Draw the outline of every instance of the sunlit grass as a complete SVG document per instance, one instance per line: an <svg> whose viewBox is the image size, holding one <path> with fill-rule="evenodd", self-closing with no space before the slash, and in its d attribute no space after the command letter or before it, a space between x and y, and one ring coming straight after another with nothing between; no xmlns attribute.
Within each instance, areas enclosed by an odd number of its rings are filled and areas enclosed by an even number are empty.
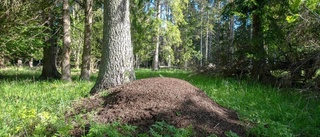
<svg viewBox="0 0 320 137"><path fill-rule="evenodd" d="M41 114L50 115L47 117L61 117L65 112L69 108L72 101L80 98L88 94L88 93L94 82L76 81L69 83L64 83L60 81L37 81L36 78L40 76L38 70L31 70L21 69L16 71L8 70L2 70L1 74L8 79L1 79L0 84L0 89L1 93L0 100L0 107L1 111L0 118L0 127L3 127L0 130L0 136L13 136L18 135L25 130L29 130L28 128L42 124L40 120L41 120Z"/></svg>
<svg viewBox="0 0 320 137"><path fill-rule="evenodd" d="M276 88L254 82L229 78L222 78L212 77L208 75L197 75L189 72L178 70L161 70L156 72L146 69L140 69L135 72L138 79L152 77L173 77L183 79L191 83L204 91L211 98L223 106L236 111L244 124L253 127L249 132L258 136L320 136L320 102L317 96L310 94L306 95L293 90L280 90ZM58 136L65 136L69 134L70 125L66 125L64 118L65 111L70 109L72 101L85 97L89 93L90 89L93 86L96 75L95 73L91 82L82 81L78 80L79 70L74 70L73 82L49 81L37 81L37 77L41 74L41 70L37 68L32 69L18 68L0 69L0 136L18 136L22 134L29 136L49 136L54 134ZM51 131L47 128L50 124L55 130Z"/></svg>

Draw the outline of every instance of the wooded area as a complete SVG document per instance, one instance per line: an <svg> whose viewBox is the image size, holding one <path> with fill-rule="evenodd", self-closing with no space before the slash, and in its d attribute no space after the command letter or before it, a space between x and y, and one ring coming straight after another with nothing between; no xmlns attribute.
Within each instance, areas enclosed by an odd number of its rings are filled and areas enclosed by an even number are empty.
<svg viewBox="0 0 320 137"><path fill-rule="evenodd" d="M162 67L188 69L220 76L250 77L257 80L283 87L290 87L295 86L319 90L320 82L319 74L320 60L319 46L320 42L320 0L286 0L282 1L272 0L146 0L131 0L130 5L131 39L133 47L135 68L146 67L156 70ZM91 71L101 65L101 50L105 42L102 37L103 31L103 2L99 0L95 1L89 0L73 0L69 1L53 0L47 1L41 0L37 1L5 0L0 4L0 67L27 63L30 67L43 65L41 79L54 78L71 81L70 68L81 68L81 79L89 80Z"/></svg>
<svg viewBox="0 0 320 137"><path fill-rule="evenodd" d="M320 70L320 0L145 0L37 0L3 0L0 5L0 136L116 136L142 136L146 137L171 136L225 136L229 137L246 136L320 136L320 108L319 104Z"/></svg>

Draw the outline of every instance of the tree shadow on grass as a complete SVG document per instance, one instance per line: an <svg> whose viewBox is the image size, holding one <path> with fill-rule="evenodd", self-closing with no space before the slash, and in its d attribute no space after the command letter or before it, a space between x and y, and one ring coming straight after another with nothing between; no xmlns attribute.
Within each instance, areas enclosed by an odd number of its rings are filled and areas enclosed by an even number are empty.
<svg viewBox="0 0 320 137"><path fill-rule="evenodd" d="M5 81L9 82L16 81L37 81L41 80L39 78L40 74L26 73L18 73L14 74L8 73L10 74L6 73L1 73L0 76L0 81Z"/></svg>
<svg viewBox="0 0 320 137"><path fill-rule="evenodd" d="M41 73L41 68L37 67L33 68L18 68L0 69L0 81L12 82L15 81L46 81L50 82L55 81L60 79L54 78L49 78L43 79L40 77L42 72ZM72 79L73 81L77 81L80 80L79 76L81 75L76 73L78 72L73 72ZM90 80L93 81L97 78L96 74L95 73L90 76Z"/></svg>

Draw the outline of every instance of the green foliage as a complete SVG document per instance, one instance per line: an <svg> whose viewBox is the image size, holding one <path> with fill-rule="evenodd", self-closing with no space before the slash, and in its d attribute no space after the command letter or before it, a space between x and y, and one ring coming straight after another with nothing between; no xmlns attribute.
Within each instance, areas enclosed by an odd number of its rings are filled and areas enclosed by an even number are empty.
<svg viewBox="0 0 320 137"><path fill-rule="evenodd" d="M154 45L152 44L153 40L153 38L155 35L155 31L154 27L156 26L155 24L155 20L149 18L152 16L153 12L152 9L149 13L144 11L146 2L145 0L141 0L139 1L130 1L130 10L131 16L130 14L131 24L131 32L133 45L134 49L134 54L142 61L146 61L152 58L151 52L154 50Z"/></svg>
<svg viewBox="0 0 320 137"><path fill-rule="evenodd" d="M192 127L190 126L186 128L182 128L180 129L166 123L167 122L161 121L162 122L157 122L151 126L150 131L151 136L156 137L189 137L193 135Z"/></svg>
<svg viewBox="0 0 320 137"><path fill-rule="evenodd" d="M93 12L93 23L92 40L92 52L91 50L92 56L93 56L92 61L99 60L101 57L102 42L103 32L103 10L100 8Z"/></svg>
<svg viewBox="0 0 320 137"><path fill-rule="evenodd" d="M296 21L298 19L299 15L300 14L296 14L292 16L291 15L287 16L286 19L288 22L288 23L292 23Z"/></svg>
<svg viewBox="0 0 320 137"><path fill-rule="evenodd" d="M66 124L63 117L66 110L68 110L72 101L81 97L82 97L88 93L93 83L92 82L78 81L71 83L65 83L58 81L36 81L35 78L39 76L39 71L35 70L29 70L22 68L16 69L0 70L0 74L8 79L1 79L0 84L1 93L0 100L0 106L1 110L0 119L0 127L5 127L0 129L0 136L38 136L51 135L56 132L61 133L68 133L70 126Z"/></svg>
<svg viewBox="0 0 320 137"><path fill-rule="evenodd" d="M115 137L131 137L135 136L142 137L150 137L148 136L155 137L189 137L194 135L193 131L191 126L187 128L177 128L173 126L166 123L167 122L161 121L163 122L157 122L150 127L149 134L145 133L146 134L139 134L135 133L137 127L125 124L121 124L120 122L116 122L105 124L93 123L91 124L89 133L85 136L88 137L106 136Z"/></svg>
<svg viewBox="0 0 320 137"><path fill-rule="evenodd" d="M290 2L290 9L293 11L298 11L298 9L301 3L301 0L292 0L288 1Z"/></svg>
<svg viewBox="0 0 320 137"><path fill-rule="evenodd" d="M225 135L228 137L239 137L237 134L231 131L227 131L226 133L225 131Z"/></svg>
<svg viewBox="0 0 320 137"><path fill-rule="evenodd" d="M190 3L189 2L188 0L172 0L170 1L169 2L170 7L172 14L173 18L173 22L177 24L181 24L179 23L183 24L186 23L184 19L183 9L184 10L186 9L186 5Z"/></svg>
<svg viewBox="0 0 320 137"><path fill-rule="evenodd" d="M87 137L91 137L106 136L106 135L112 137L129 137L133 136L133 134L135 130L137 127L128 125L126 124L122 124L119 122L114 122L112 123L104 124L100 124L94 123L91 125L90 130L87 136Z"/></svg>
<svg viewBox="0 0 320 137"><path fill-rule="evenodd" d="M11 59L22 58L33 58L38 59L42 58L41 51L46 36L48 35L44 32L48 29L44 25L44 19L38 14L44 11L51 2L44 1L36 1L38 2L16 0L14 1L9 1L5 0L5 2L1 2L0 7L0 32L1 30L0 37L0 50L1 56Z"/></svg>
<svg viewBox="0 0 320 137"><path fill-rule="evenodd" d="M187 25L186 17L183 11L185 11L189 2L188 0L175 0L171 1L163 0L165 1L160 1L161 7L170 12L164 12L164 9L162 11L160 20L156 15L158 11L156 10L156 6L150 6L148 1L131 1L131 21L132 37L134 48L134 52L137 58L142 62L151 60L153 56L157 41L156 38L159 35L161 38L160 53L161 61L166 62L170 62L174 65L178 65L182 62L187 62L195 56L194 47L193 43L185 44L182 42L185 40L190 42L191 39L184 39L181 33L180 25ZM185 48L184 52L177 52L177 49ZM182 57L184 53L188 56L192 57ZM153 4L157 3L156 0Z"/></svg>

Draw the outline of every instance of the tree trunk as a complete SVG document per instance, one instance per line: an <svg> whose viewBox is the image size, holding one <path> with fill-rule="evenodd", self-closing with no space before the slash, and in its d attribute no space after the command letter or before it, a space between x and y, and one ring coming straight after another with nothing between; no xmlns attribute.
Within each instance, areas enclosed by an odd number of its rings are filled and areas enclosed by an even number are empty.
<svg viewBox="0 0 320 137"><path fill-rule="evenodd" d="M221 31L221 23L220 23L222 19L219 17L218 16L216 30L217 30L216 33L216 40L217 46L219 53L221 50L221 43L220 45L221 41L220 43L220 38L222 34L221 33L222 29ZM218 10L220 11L221 10L220 5L220 1L218 4Z"/></svg>
<svg viewBox="0 0 320 137"><path fill-rule="evenodd" d="M57 51L58 47L56 43L54 42L53 38L50 39L52 39L49 45L46 45L43 50L43 62L42 60L43 66L42 73L40 77L40 79L59 79L61 78L61 74L59 73L57 68L56 66L57 62L56 61L57 55Z"/></svg>
<svg viewBox="0 0 320 137"><path fill-rule="evenodd" d="M234 15L232 15L230 16L229 29L229 42L230 46L229 48L231 55L231 56L229 60L230 66L233 66L234 64L234 54L235 48L233 42L234 44ZM230 3L234 1L232 0L229 1Z"/></svg>
<svg viewBox="0 0 320 137"><path fill-rule="evenodd" d="M252 16L252 24L253 28L252 33L252 40L254 57L255 57L252 62L253 64L252 63L251 77L254 79L258 80L262 80L263 76L268 73L266 73L266 63L265 58L266 54L264 49L263 38L262 22L261 13L255 12ZM258 4L260 4L258 8L255 10L261 10L260 6L262 6L261 2Z"/></svg>
<svg viewBox="0 0 320 137"><path fill-rule="evenodd" d="M203 12L203 8L201 8L200 13L200 19L201 17L200 22L200 52L201 56L200 63L200 67L204 66L203 65L203 24L202 26L203 21L203 17L202 12Z"/></svg>
<svg viewBox="0 0 320 137"><path fill-rule="evenodd" d="M86 80L90 80L90 71L91 53L91 49L92 31L92 18L93 16L92 11L92 7L93 1L91 0L85 0L85 25L84 40L84 44L82 58L82 62L80 79Z"/></svg>
<svg viewBox="0 0 320 137"><path fill-rule="evenodd" d="M4 58L3 53L0 53L0 68L5 67L5 62Z"/></svg>
<svg viewBox="0 0 320 137"><path fill-rule="evenodd" d="M208 58L209 62L212 61L212 52L213 38L213 32L211 32L214 30L209 31L209 38L208 51Z"/></svg>
<svg viewBox="0 0 320 137"><path fill-rule="evenodd" d="M30 58L29 63L29 67L32 68L33 66L33 58Z"/></svg>
<svg viewBox="0 0 320 137"><path fill-rule="evenodd" d="M62 75L62 80L69 81L71 81L71 68L70 63L71 39L70 20L70 16L69 5L68 0L63 0L63 42L62 59L61 69Z"/></svg>
<svg viewBox="0 0 320 137"><path fill-rule="evenodd" d="M96 83L91 90L91 94L119 85L133 81L135 79L134 66L134 62L133 49L131 41L130 25L130 21L129 16L130 15L129 8L129 0L104 0L104 27L103 38L104 44L102 50L102 58L98 76Z"/></svg>
<svg viewBox="0 0 320 137"><path fill-rule="evenodd" d="M74 39L73 42L75 46L73 51L72 52L72 57L73 55L75 59L74 68L78 70L80 67L80 58L81 60L80 56L83 54L81 54L82 46L81 47L82 41L79 39ZM77 22L80 22L80 17L79 17L80 15L75 13L78 13L79 9L79 7L77 4L73 5L72 10L72 14L73 20L72 18L70 19L74 21L73 22L72 26L76 26ZM71 29L71 33L73 30L74 29ZM81 35L80 36L81 38Z"/></svg>
<svg viewBox="0 0 320 137"><path fill-rule="evenodd" d="M157 71L159 68L159 56L160 40L160 27L161 25L159 24L156 29L157 29L156 40L156 44L155 51L152 64L152 70ZM160 20L161 20L161 9L160 0L158 0L157 5L157 19Z"/></svg>
<svg viewBox="0 0 320 137"><path fill-rule="evenodd" d="M55 16L51 14L49 17L48 22L49 20L48 27L51 29L49 33L51 35L49 39L47 39L45 44L46 44L43 48L43 55L42 64L43 62L42 74L40 75L40 79L59 79L61 78L61 74L58 72L57 65L57 60L56 62L58 49L57 43L57 39L56 32L57 31L54 26L55 18Z"/></svg>
<svg viewBox="0 0 320 137"><path fill-rule="evenodd" d="M206 37L205 41L206 39L205 44L205 64L209 63L208 62L208 58L209 48L209 44L208 46L209 42L209 14L207 10L207 21L206 25L207 23L206 28Z"/></svg>
<svg viewBox="0 0 320 137"><path fill-rule="evenodd" d="M138 54L135 54L135 61L134 65L135 63L135 68L138 69L140 68L140 59Z"/></svg>
<svg viewBox="0 0 320 137"><path fill-rule="evenodd" d="M81 48L80 45L78 46L76 46L76 48L73 52L73 53L75 60L74 68L77 69L81 68L80 67L80 58L81 54L80 56L81 52ZM78 43L77 41L76 43Z"/></svg>

